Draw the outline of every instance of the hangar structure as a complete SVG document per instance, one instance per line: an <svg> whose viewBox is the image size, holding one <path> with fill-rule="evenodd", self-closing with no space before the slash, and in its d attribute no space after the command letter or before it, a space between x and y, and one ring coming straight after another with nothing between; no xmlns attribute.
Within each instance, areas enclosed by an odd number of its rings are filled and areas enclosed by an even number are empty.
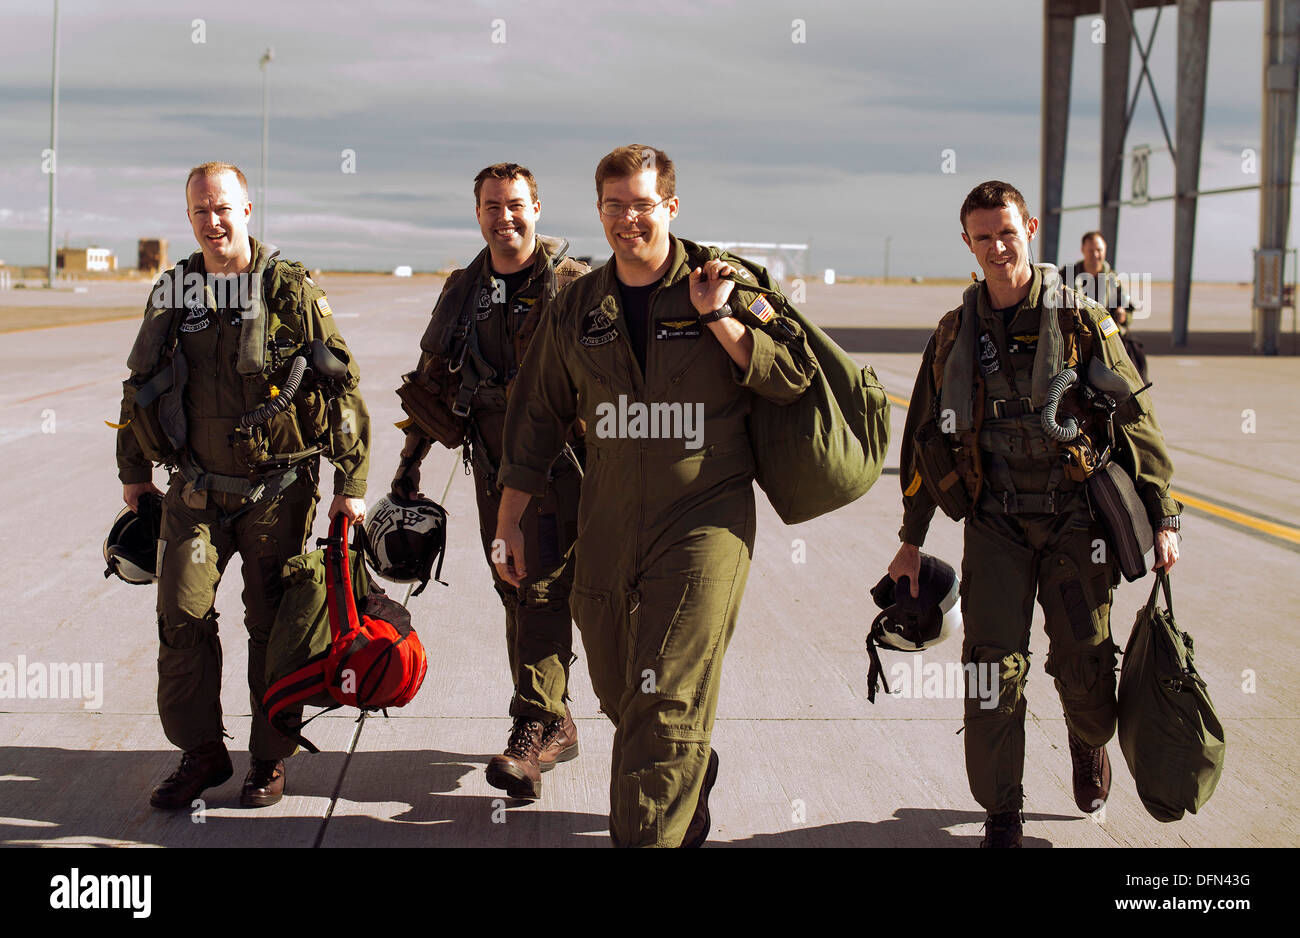
<svg viewBox="0 0 1300 938"><path fill-rule="evenodd" d="M1255 254L1252 326L1256 353L1278 354L1283 306L1295 303L1285 297L1284 282L1296 127L1298 75L1300 71L1300 0L1254 0L1264 4L1261 138L1258 185L1199 190L1212 0L1044 0L1043 85L1041 119L1042 252L1045 259L1057 260L1062 211L1100 209L1100 230L1116 257L1120 206L1167 200L1174 202L1173 346L1187 347L1197 201L1200 196L1255 189L1260 190L1259 241ZM1074 39L1077 21L1087 16L1089 29L1102 24L1101 169L1097 204L1065 207L1062 203ZM1121 191L1126 136L1144 80L1151 93L1165 139L1175 164L1175 193L1151 196L1136 187L1132 198L1124 200ZM1174 126L1172 136L1147 63L1164 6L1176 6L1177 64ZM1134 27L1135 10L1157 8L1153 26L1145 45ZM1133 49L1137 49L1140 72L1131 96L1129 88ZM1133 151L1135 175L1142 179L1147 153Z"/></svg>

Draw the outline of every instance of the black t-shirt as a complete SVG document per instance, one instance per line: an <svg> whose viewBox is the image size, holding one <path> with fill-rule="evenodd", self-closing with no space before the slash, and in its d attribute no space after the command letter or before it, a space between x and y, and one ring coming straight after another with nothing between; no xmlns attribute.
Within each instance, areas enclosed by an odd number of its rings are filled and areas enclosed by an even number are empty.
<svg viewBox="0 0 1300 938"><path fill-rule="evenodd" d="M509 274L501 274L492 269L492 276L504 282L505 288L505 306L509 308L510 301L526 281L531 271L531 266L526 266L520 270Z"/></svg>
<svg viewBox="0 0 1300 938"><path fill-rule="evenodd" d="M618 279L619 300L628 326L629 338L635 355L643 374L645 373L647 342L649 329L649 316L650 296L661 284L662 280L640 287L628 286Z"/></svg>

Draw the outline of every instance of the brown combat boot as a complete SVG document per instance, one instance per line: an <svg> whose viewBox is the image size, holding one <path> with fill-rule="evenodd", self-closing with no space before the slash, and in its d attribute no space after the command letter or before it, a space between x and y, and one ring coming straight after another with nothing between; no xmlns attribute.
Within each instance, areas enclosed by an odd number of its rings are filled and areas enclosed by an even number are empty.
<svg viewBox="0 0 1300 938"><path fill-rule="evenodd" d="M158 808L175 809L188 808L203 790L222 784L233 775L233 767L224 743L219 739L183 753L177 770L151 791L150 804Z"/></svg>
<svg viewBox="0 0 1300 938"><path fill-rule="evenodd" d="M541 781L541 771L538 760L545 726L540 720L516 716L506 749L502 755L494 756L489 763L486 770L487 781L491 786L505 790L510 797L518 799L535 800L540 797Z"/></svg>
<svg viewBox="0 0 1300 938"><path fill-rule="evenodd" d="M546 725L541 741L541 747L538 759L539 767L542 772L550 771L558 762L566 762L576 758L579 754L577 728L566 705L564 717L555 719Z"/></svg>
<svg viewBox="0 0 1300 938"><path fill-rule="evenodd" d="M1022 816L1019 810L988 815L985 824L985 835L980 844L980 848L1022 848Z"/></svg>
<svg viewBox="0 0 1300 938"><path fill-rule="evenodd" d="M1108 797L1111 781L1111 767L1105 747L1092 748L1076 738L1073 733L1068 733L1069 747L1072 763L1073 794L1077 807L1087 815L1101 809Z"/></svg>
<svg viewBox="0 0 1300 938"><path fill-rule="evenodd" d="M250 763L250 768L243 784L240 799L241 806L250 808L271 806L281 800L285 786L285 764L283 760L263 760L253 758Z"/></svg>
<svg viewBox="0 0 1300 938"><path fill-rule="evenodd" d="M703 784L695 812L681 844L681 848L701 848L705 842L711 826L711 817L708 806L708 798L716 782L719 765L719 761L716 751L711 750Z"/></svg>

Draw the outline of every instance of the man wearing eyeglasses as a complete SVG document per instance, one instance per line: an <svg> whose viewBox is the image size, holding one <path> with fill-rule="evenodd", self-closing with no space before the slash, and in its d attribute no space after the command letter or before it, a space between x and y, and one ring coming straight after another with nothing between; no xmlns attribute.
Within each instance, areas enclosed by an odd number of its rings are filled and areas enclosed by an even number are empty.
<svg viewBox="0 0 1300 938"><path fill-rule="evenodd" d="M719 758L710 745L723 656L735 626L755 537L754 459L745 421L755 394L785 404L807 389L815 366L802 335L787 345L735 319L733 312L747 309L751 322L771 318L771 306L763 293L745 286L757 277L774 286L765 271L668 233L679 207L673 163L658 149L635 144L608 153L595 170L599 216L614 255L609 263L561 291L521 370L507 412L497 538L505 544L506 561L496 564L501 576L514 582L528 573L518 522L530 498L543 490L547 470L575 417L586 421L587 455L571 603L600 707L616 725L612 752L610 833L616 846L699 847L709 831L708 796L718 774Z"/></svg>
<svg viewBox="0 0 1300 938"><path fill-rule="evenodd" d="M507 395L523 356L557 289L589 271L587 265L567 256L568 241L535 234L541 207L535 178L525 166L501 162L480 170L474 181L476 215L486 246L467 267L450 273L421 342L420 363L399 392L413 418L391 490L398 498L414 496L420 486L420 464L435 440L453 449L467 442L471 456L483 547L490 562L500 494L496 484ZM495 576L495 586L506 612L506 646L514 691L508 710L514 721L505 750L491 759L485 771L488 783L515 798L533 801L540 796L543 772L578 755L577 729L568 709L568 670L573 659L569 595L580 483L581 442L570 434L571 446L543 469L543 485L526 511L524 553L533 570L526 579L509 582Z"/></svg>

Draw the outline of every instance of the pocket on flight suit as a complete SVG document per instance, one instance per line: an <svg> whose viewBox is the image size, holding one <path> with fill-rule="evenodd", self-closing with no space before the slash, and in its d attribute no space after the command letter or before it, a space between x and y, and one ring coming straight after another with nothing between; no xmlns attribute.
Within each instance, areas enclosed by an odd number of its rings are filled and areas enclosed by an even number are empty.
<svg viewBox="0 0 1300 938"><path fill-rule="evenodd" d="M652 669L656 676L656 688L659 694L690 702L697 707L703 702L715 669L718 651L726 629L731 602L735 587L734 579L686 574L666 577L643 577L640 587L642 604L633 641L636 670Z"/></svg>

